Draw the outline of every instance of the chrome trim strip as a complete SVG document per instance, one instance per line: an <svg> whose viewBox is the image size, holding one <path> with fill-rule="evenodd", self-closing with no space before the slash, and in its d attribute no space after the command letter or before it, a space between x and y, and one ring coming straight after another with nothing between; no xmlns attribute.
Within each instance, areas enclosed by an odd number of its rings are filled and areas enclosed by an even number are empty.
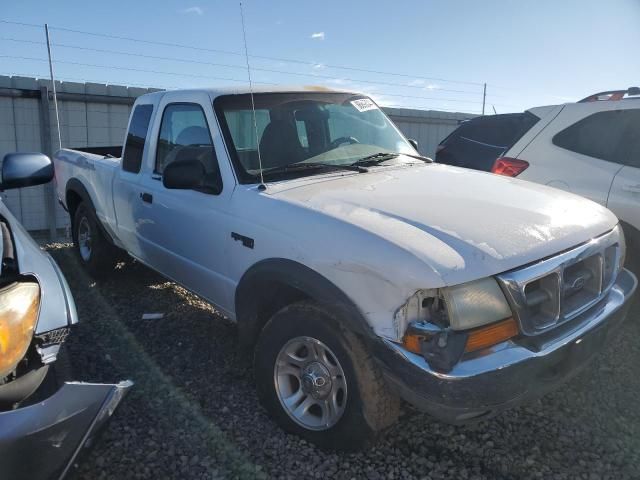
<svg viewBox="0 0 640 480"><path fill-rule="evenodd" d="M545 339L538 349L529 349L526 343L515 340L509 340L480 352L466 355L451 371L445 374L433 370L422 355L411 353L398 343L383 338L383 346L375 354L386 378L408 402L442 420L456 423L502 410L538 397L556 387L581 370L611 337L619 333L621 324L624 320L638 283L636 278L629 270L622 269L610 291L596 308L584 313L575 324L568 324L557 337Z"/></svg>

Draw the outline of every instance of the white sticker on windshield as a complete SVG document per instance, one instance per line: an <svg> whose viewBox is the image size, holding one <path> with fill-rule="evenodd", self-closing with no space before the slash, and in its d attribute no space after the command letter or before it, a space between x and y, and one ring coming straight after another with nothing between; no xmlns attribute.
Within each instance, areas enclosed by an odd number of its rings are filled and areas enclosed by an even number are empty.
<svg viewBox="0 0 640 480"><path fill-rule="evenodd" d="M368 98L363 98L355 100L349 102L360 112L368 111L370 110L374 110L378 108L372 100Z"/></svg>

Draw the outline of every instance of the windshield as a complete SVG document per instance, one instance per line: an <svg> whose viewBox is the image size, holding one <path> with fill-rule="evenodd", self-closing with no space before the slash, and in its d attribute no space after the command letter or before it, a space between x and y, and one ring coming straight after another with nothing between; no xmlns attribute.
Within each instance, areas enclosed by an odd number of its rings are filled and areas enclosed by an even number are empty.
<svg viewBox="0 0 640 480"><path fill-rule="evenodd" d="M287 175L282 167L295 164L350 165L366 157L379 153L417 154L411 145L373 101L367 97L346 93L324 92L297 92L293 93L266 93L254 95L256 126L254 122L250 94L221 96L217 98L214 105L228 148L241 183L258 183L259 177L258 146L263 171L266 175L272 170L279 175ZM318 171L310 169L296 169L296 175L310 175ZM389 159L393 161L404 161L401 159Z"/></svg>

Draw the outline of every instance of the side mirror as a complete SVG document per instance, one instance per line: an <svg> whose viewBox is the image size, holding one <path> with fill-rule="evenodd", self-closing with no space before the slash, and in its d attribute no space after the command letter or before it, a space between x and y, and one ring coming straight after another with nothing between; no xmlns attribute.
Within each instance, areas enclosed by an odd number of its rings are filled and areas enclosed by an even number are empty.
<svg viewBox="0 0 640 480"><path fill-rule="evenodd" d="M54 175L54 170L53 165L49 157L41 153L10 153L5 156L2 162L0 188L4 190L19 188L43 184L47 183L53 179Z"/></svg>
<svg viewBox="0 0 640 480"><path fill-rule="evenodd" d="M182 160L180 161L175 161L166 166L163 172L163 185L168 189L198 189L203 186L203 182L205 175L205 169L201 162L197 160Z"/></svg>
<svg viewBox="0 0 640 480"><path fill-rule="evenodd" d="M418 144L417 140L413 139L408 139L408 142L414 147L417 152L418 150Z"/></svg>

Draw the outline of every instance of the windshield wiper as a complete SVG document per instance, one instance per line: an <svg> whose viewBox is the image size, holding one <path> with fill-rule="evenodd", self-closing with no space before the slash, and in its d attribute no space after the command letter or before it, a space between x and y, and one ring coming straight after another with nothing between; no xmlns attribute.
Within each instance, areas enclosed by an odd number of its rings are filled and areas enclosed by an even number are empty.
<svg viewBox="0 0 640 480"><path fill-rule="evenodd" d="M409 154L405 153L401 155L403 155L421 160L426 163L431 163L435 162L431 158L417 154Z"/></svg>
<svg viewBox="0 0 640 480"><path fill-rule="evenodd" d="M369 170L362 166L349 164L337 164L327 163L312 162L308 163L295 163L271 168L262 172L265 177L273 174L294 172L314 169L329 168L341 170L355 171L361 173L365 173Z"/></svg>
<svg viewBox="0 0 640 480"><path fill-rule="evenodd" d="M366 164L371 165L376 165L385 161L396 157L400 155L399 153L385 152L379 152L374 154L363 157L352 163L351 166L357 166Z"/></svg>
<svg viewBox="0 0 640 480"><path fill-rule="evenodd" d="M422 156L418 154L397 153L389 152L379 152L374 154L366 156L362 158L351 164L355 166L360 165L376 165L388 160L395 158L402 155L421 160L426 163L431 163L434 161L427 157Z"/></svg>

